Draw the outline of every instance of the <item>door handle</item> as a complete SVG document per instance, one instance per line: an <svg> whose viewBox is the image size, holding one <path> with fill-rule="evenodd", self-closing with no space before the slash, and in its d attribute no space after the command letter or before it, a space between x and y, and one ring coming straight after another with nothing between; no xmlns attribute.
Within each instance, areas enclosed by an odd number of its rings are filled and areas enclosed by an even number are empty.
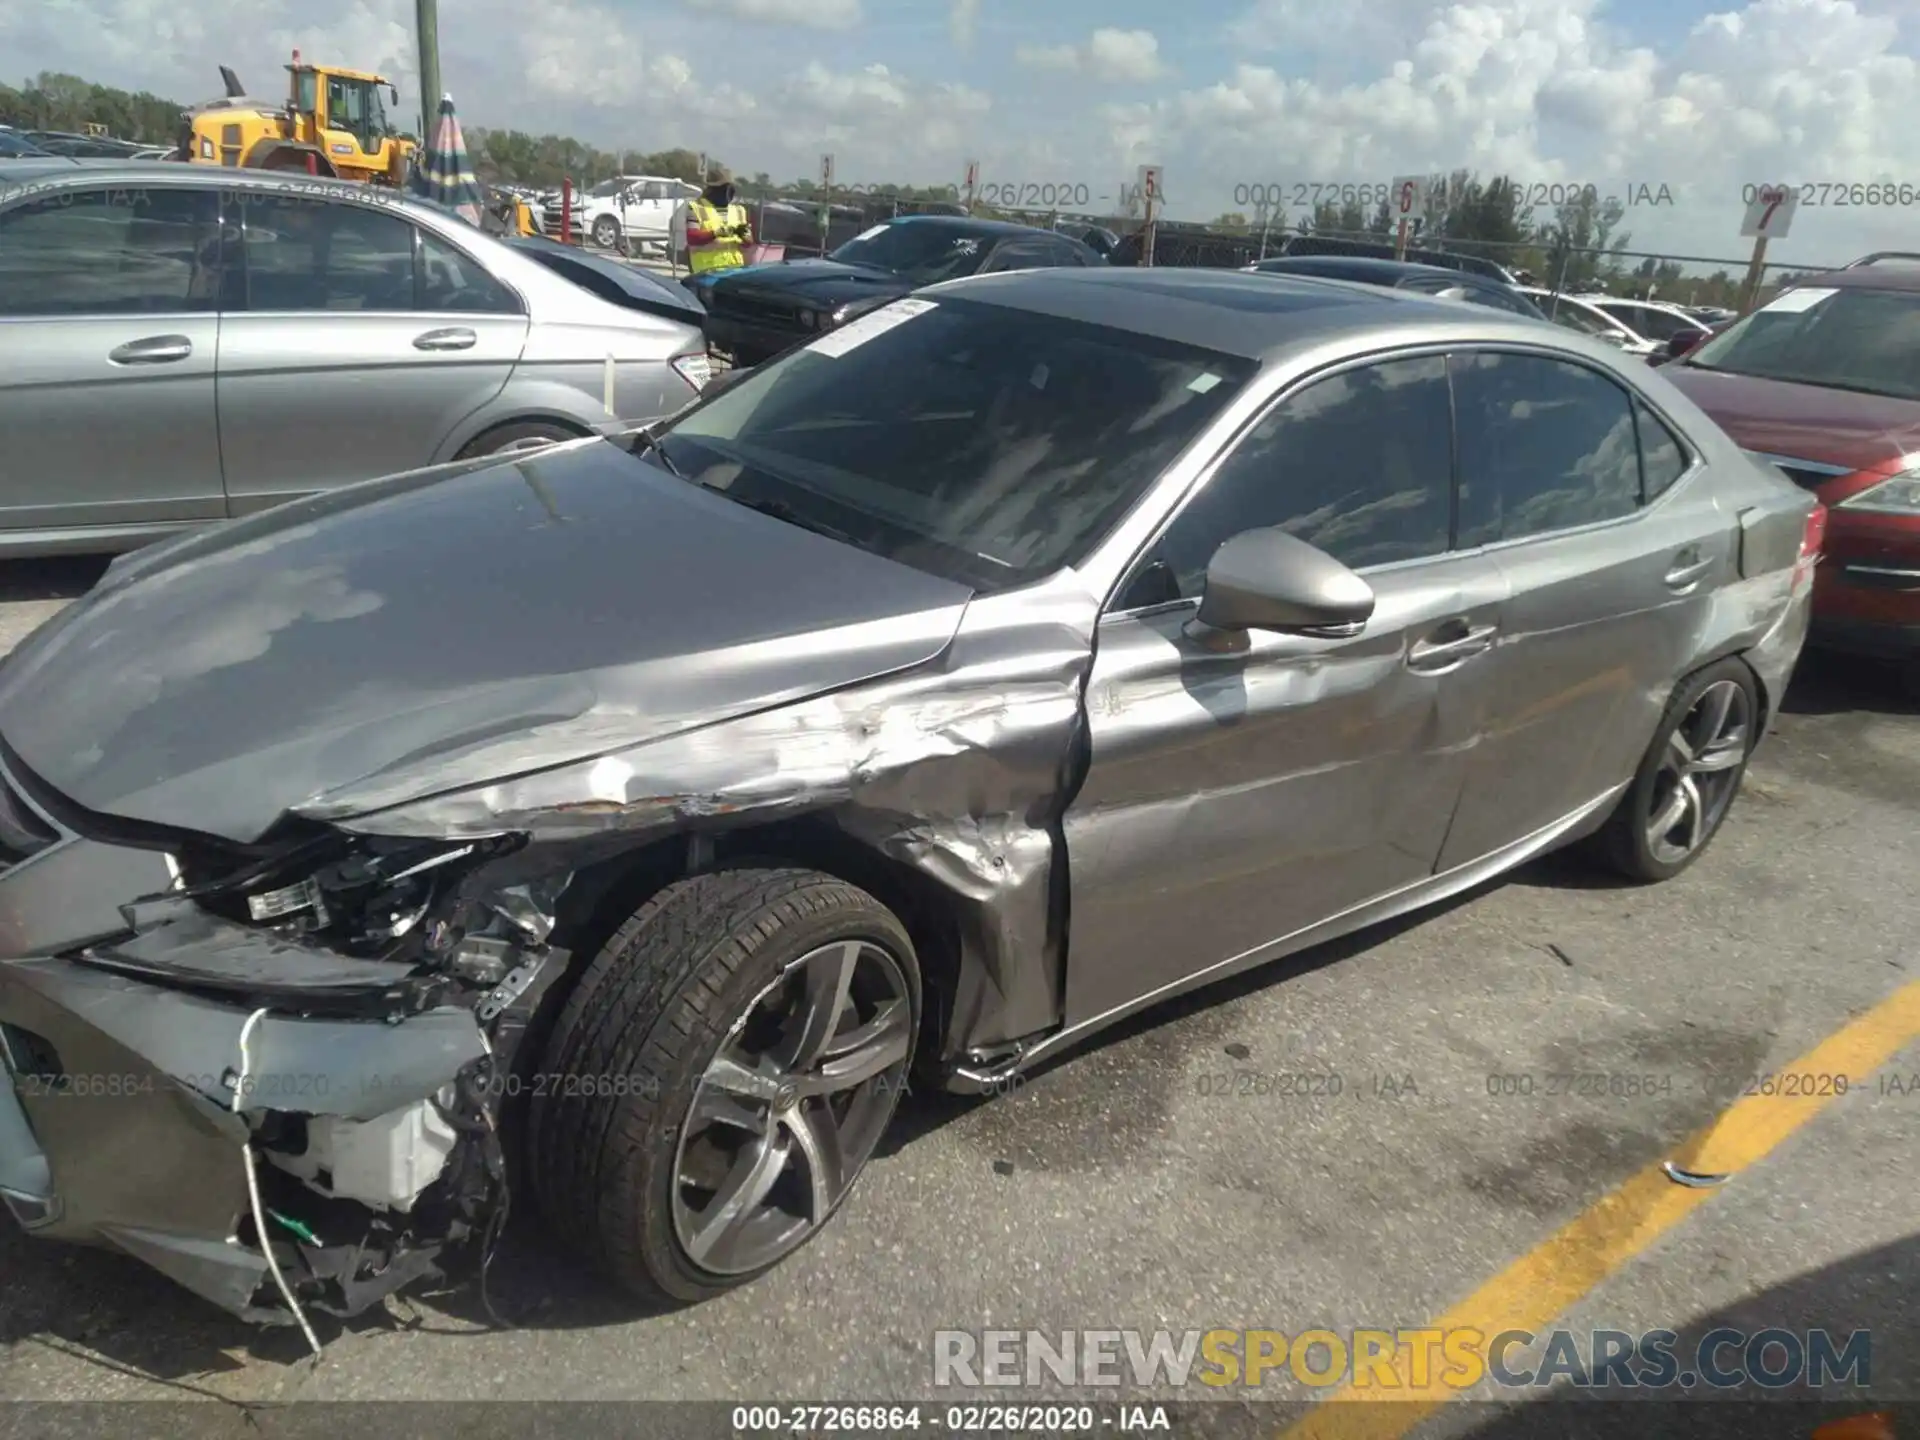
<svg viewBox="0 0 1920 1440"><path fill-rule="evenodd" d="M127 342L109 351L108 358L112 363L125 365L170 363L188 358L194 352L190 338L184 335L163 335Z"/></svg>
<svg viewBox="0 0 1920 1440"><path fill-rule="evenodd" d="M1675 555L1673 566L1663 577L1664 582L1669 588L1679 592L1690 590L1714 565L1713 557L1701 558L1697 549L1690 547Z"/></svg>
<svg viewBox="0 0 1920 1440"><path fill-rule="evenodd" d="M1491 648L1497 629L1495 625L1472 627L1462 620L1453 620L1439 627L1428 636L1410 647L1406 659L1409 668L1421 673L1438 673L1455 667Z"/></svg>
<svg viewBox="0 0 1920 1440"><path fill-rule="evenodd" d="M448 328L428 331L416 337L413 342L414 348L426 351L446 351L470 349L477 343L477 335L475 331L465 328Z"/></svg>

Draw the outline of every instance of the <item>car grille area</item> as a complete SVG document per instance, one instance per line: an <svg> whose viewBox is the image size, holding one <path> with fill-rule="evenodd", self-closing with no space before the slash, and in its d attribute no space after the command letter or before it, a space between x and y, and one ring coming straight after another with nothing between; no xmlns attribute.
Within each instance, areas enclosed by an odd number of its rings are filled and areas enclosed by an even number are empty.
<svg viewBox="0 0 1920 1440"><path fill-rule="evenodd" d="M731 291L714 290L710 299L710 306L716 313L746 321L785 328L799 328L799 317L802 307L795 303L757 295L751 292L742 294Z"/></svg>

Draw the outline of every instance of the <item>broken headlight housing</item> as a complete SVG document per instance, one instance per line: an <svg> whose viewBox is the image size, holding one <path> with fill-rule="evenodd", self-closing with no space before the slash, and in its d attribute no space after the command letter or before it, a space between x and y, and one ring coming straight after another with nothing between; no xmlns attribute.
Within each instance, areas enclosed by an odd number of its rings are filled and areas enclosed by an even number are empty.
<svg viewBox="0 0 1920 1440"><path fill-rule="evenodd" d="M426 938L434 912L452 897L461 878L486 861L520 846L518 837L456 842L366 839L332 835L292 847L282 855L189 887L186 893L206 908L234 920L289 935L323 940L355 954L388 955Z"/></svg>

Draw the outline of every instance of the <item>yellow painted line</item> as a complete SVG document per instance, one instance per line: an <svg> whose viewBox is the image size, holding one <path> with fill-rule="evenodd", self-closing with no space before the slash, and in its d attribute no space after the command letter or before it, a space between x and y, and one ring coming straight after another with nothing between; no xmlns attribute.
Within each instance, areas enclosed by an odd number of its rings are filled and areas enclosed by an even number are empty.
<svg viewBox="0 0 1920 1440"><path fill-rule="evenodd" d="M1637 1173L1429 1325L1438 1331L1473 1328L1489 1339L1504 1330L1545 1331L1553 1321L1717 1192L1678 1185L1655 1163ZM1817 1082L1812 1095L1752 1094L1741 1098L1709 1125L1662 1158L1696 1174L1736 1174L1758 1162L1838 1097ZM1434 1380L1418 1388L1408 1383L1410 1351L1403 1349L1392 1366L1400 1384L1346 1385L1280 1435L1279 1440L1399 1440L1458 1392ZM1774 1074L1782 1076L1845 1076L1857 1087L1920 1035L1920 980L1901 988Z"/></svg>

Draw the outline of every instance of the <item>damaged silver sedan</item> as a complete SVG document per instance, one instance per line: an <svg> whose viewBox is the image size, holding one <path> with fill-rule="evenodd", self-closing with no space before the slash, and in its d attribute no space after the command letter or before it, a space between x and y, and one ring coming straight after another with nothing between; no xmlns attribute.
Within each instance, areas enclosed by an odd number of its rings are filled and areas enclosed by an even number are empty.
<svg viewBox="0 0 1920 1440"><path fill-rule="evenodd" d="M1808 495L1738 449L1659 375L1579 337L1483 309L1320 281L1158 271L1050 271L971 278L886 306L630 435L398 476L296 503L124 559L0 668L0 1195L31 1232L121 1248L239 1315L276 1324L359 1310L409 1281L468 1272L523 1205L639 1295L689 1302L745 1281L794 1252L839 1208L891 1119L907 1079L979 1093L1157 1000L1449 895L1573 840L1636 880L1666 879L1694 861L1720 826L1800 652L1823 514Z"/></svg>

